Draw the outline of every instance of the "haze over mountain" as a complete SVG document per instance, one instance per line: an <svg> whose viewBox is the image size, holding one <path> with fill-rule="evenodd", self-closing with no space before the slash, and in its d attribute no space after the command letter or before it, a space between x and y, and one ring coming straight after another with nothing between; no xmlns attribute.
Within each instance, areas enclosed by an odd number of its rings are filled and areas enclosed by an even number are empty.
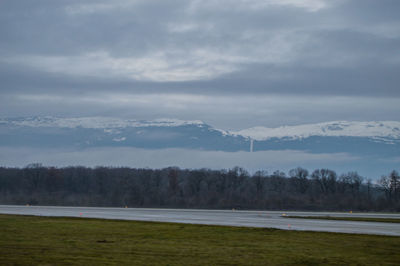
<svg viewBox="0 0 400 266"><path fill-rule="evenodd" d="M0 147L9 149L14 148L19 149L23 148L53 150L49 153L53 156L55 150L67 150L71 152L84 154L89 151L113 149L141 149L143 154L160 152L162 154L169 153L178 155L175 161L170 161L171 165L186 167L185 162L181 160L179 154L183 155L200 153L213 154L214 159L218 160L218 156L227 161L220 164L224 166L228 163L241 165L240 158L241 156L245 165L252 159L259 163L265 159L266 165L274 153L281 156L288 153L300 155L297 161L301 165L301 154L305 155L303 163L309 163L309 155L314 156L310 161L316 161L317 156L326 157L340 157L352 161L355 165L364 163L368 160L387 160L376 170L385 173L388 162L392 161L393 168L400 157L400 122L392 121L354 122L340 121L273 128L261 127L256 127L233 132L217 129L201 121L187 121L175 119L142 120L100 117L62 118L46 116L44 117L7 118L0 120ZM208 161L200 162L193 157L192 167L197 163L202 167L217 167ZM163 161L159 162L149 159L146 166L141 164L136 166L163 167ZM364 166L355 166L353 170L364 171ZM101 165L104 161L94 159L93 163ZM251 139L253 143L253 153L250 152ZM281 165L276 159L271 162ZM19 164L18 160L13 163Z"/></svg>

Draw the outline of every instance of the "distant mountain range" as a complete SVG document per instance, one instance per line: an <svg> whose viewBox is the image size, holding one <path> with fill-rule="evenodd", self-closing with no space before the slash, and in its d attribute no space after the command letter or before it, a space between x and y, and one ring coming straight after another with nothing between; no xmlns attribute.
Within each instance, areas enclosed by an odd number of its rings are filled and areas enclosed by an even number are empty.
<svg viewBox="0 0 400 266"><path fill-rule="evenodd" d="M273 138L279 138L302 139L314 136L335 137L366 137L378 140L392 142L396 140L400 140L400 122L394 121L384 121L362 122L334 121L335 122L330 122L292 126L286 126L274 128L260 127L255 127L238 131L236 134L238 135L250 137L256 140L267 140Z"/></svg>
<svg viewBox="0 0 400 266"><path fill-rule="evenodd" d="M74 147L78 148L95 147L134 147L150 149L175 148L181 148L232 152L237 151L249 151L251 139L254 143L254 151L271 150L301 150L313 153L331 153L343 152L358 155L372 155L376 157L400 157L400 122L392 121L356 122L340 121L273 128L257 127L232 132L214 128L201 121L185 121L174 119L160 119L148 121L127 119L96 117L70 118L44 117L5 118L0 120L0 146L15 147Z"/></svg>

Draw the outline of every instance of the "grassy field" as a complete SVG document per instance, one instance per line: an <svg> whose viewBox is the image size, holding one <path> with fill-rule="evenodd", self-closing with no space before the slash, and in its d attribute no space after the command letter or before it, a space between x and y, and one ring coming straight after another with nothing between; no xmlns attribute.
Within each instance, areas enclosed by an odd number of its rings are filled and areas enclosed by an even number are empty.
<svg viewBox="0 0 400 266"><path fill-rule="evenodd" d="M310 219L330 220L353 221L372 222L376 222L395 223L400 223L400 219L392 218L378 218L358 217L341 217L323 216L282 216L286 218L291 218Z"/></svg>
<svg viewBox="0 0 400 266"><path fill-rule="evenodd" d="M1 265L101 265L105 264L156 265L314 265L342 265L346 264L359 265L398 265L400 261L400 237L292 231L270 229L162 223L107 220L78 218L65 218L0 215L0 253Z"/></svg>

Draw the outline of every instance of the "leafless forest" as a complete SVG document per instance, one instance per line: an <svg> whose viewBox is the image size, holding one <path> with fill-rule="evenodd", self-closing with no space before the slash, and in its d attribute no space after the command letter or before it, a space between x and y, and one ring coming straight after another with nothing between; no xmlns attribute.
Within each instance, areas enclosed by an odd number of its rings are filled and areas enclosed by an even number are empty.
<svg viewBox="0 0 400 266"><path fill-rule="evenodd" d="M400 211L400 185L398 172L394 171L382 177L376 183L366 179L354 172L339 175L328 169L317 169L311 173L301 168L292 169L288 174L278 171L270 173L259 171L251 175L245 170L238 167L228 170L212 170L208 169L190 170L176 168L154 169L117 168L99 167L95 168L77 167L56 168L33 164L23 168L0 168L0 204L88 206L192 208L228 209L303 210L374 211Z"/></svg>

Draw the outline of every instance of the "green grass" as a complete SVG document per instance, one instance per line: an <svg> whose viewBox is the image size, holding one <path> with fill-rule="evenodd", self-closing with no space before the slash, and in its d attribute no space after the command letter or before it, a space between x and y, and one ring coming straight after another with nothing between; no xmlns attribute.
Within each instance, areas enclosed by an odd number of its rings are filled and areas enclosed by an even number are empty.
<svg viewBox="0 0 400 266"><path fill-rule="evenodd" d="M282 216L286 218L291 218L310 219L330 220L355 221L370 222L375 222L394 223L400 223L400 219L394 218L379 218L359 217L341 217L323 216Z"/></svg>
<svg viewBox="0 0 400 266"><path fill-rule="evenodd" d="M129 265L302 265L398 265L400 261L400 237L293 231L259 228L196 225L165 223L108 220L77 218L66 218L0 215L0 265L102 265L106 264Z"/></svg>

